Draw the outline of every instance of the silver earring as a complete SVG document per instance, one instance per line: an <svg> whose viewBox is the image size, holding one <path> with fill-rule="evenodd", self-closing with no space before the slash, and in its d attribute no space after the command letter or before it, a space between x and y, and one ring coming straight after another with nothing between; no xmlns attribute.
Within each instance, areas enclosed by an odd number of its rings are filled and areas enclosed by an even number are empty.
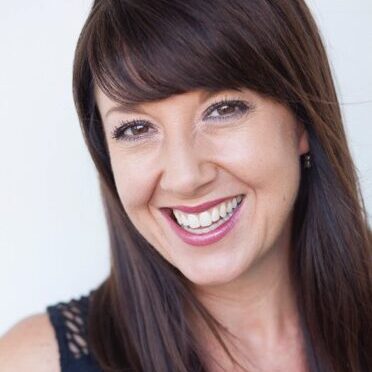
<svg viewBox="0 0 372 372"><path fill-rule="evenodd" d="M304 168L310 168L312 167L311 154L309 153L305 155L304 160Z"/></svg>

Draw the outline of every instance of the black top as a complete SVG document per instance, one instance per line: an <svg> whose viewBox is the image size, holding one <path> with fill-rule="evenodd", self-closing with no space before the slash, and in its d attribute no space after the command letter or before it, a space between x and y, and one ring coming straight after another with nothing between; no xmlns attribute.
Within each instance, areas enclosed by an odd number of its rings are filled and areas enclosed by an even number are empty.
<svg viewBox="0 0 372 372"><path fill-rule="evenodd" d="M47 306L46 310L55 332L59 350L59 359L61 372L102 372L97 362L89 351L87 343L87 324L89 305L89 298L93 291L91 291L88 295L84 295L77 299L72 299L67 302L61 302Z"/></svg>

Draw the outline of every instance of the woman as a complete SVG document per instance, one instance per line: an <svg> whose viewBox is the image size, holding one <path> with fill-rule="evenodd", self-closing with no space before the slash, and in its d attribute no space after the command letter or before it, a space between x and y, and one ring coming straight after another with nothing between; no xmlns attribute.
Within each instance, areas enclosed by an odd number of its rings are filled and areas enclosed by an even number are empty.
<svg viewBox="0 0 372 372"><path fill-rule="evenodd" d="M371 239L360 189L346 139L329 65L316 25L304 2L300 0L234 0L230 1L96 0L79 38L74 63L74 97L85 140L98 170L111 244L111 273L99 287L80 299L49 306L47 314L40 314L18 326L2 341L4 351L15 339L34 353L26 362L25 352L19 352L6 363L14 369L27 362L28 370L103 371L372 371L372 332Z"/></svg>

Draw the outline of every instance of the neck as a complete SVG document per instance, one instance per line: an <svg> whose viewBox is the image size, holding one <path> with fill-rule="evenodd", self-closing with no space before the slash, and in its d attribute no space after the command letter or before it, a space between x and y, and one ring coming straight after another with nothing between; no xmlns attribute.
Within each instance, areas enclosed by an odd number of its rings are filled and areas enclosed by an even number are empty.
<svg viewBox="0 0 372 372"><path fill-rule="evenodd" d="M245 273L231 282L216 286L206 286L194 288L196 296L207 309L234 337L234 345L250 351L250 355L267 354L291 344L298 345L301 338L299 320L294 291L290 280L288 260L289 245L287 241L282 241L256 260ZM201 337L206 338L206 344L216 356L216 343L205 328ZM223 339L229 343L222 335Z"/></svg>

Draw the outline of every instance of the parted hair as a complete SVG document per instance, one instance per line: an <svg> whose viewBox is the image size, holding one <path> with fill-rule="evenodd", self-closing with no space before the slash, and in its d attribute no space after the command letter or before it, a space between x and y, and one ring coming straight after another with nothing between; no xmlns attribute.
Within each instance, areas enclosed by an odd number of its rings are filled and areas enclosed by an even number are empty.
<svg viewBox="0 0 372 372"><path fill-rule="evenodd" d="M207 371L203 347L196 336L190 314L197 317L207 325L233 361L233 356L223 340L224 328L195 297L186 278L151 246L133 225L121 204L115 184L101 118L96 103L94 91L95 84L117 102L148 102L197 89L217 90L245 87L286 105L307 130L313 167L301 171L300 187L294 207L294 221L291 238L290 269L305 342L308 367L310 372L372 372L372 322L371 233L354 163L351 157L329 63L317 25L303 0L95 0L83 28L76 47L73 70L73 95L84 139L97 170L110 240L110 273L94 292L89 313L89 347L104 371L173 372Z"/></svg>

